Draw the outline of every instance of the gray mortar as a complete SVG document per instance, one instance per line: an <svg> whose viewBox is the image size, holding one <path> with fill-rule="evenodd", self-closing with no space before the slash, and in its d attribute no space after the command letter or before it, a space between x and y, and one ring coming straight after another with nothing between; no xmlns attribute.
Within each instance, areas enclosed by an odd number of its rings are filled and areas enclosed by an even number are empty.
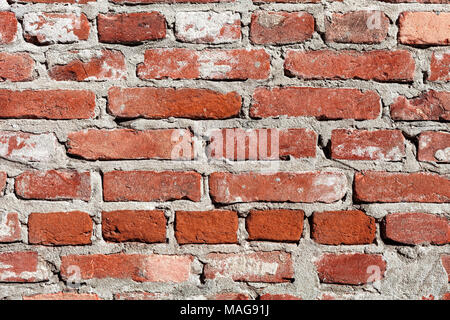
<svg viewBox="0 0 450 320"><path fill-rule="evenodd" d="M305 299L316 299L325 294L351 299L414 299L430 295L440 297L449 290L446 274L440 261L440 254L450 253L450 246L399 246L383 244L378 229L375 243L370 245L340 246L319 245L310 239L308 219L302 237L298 244L259 242L246 241L245 217L250 209L287 208L304 210L308 218L315 211L351 209L362 209L379 221L387 214L393 212L426 212L450 218L450 204L401 203L397 204L351 204L354 171L373 170L410 172L427 171L446 175L450 174L450 165L416 161L416 146L412 139L406 139L407 157L398 162L333 160L326 158L324 151L334 128L378 129L385 128L402 130L407 138L428 130L450 131L448 123L432 121L416 122L394 122L389 117L389 106L398 95L414 97L427 90L450 91L450 82L423 82L423 73L427 71L432 52L448 52L448 47L417 48L398 44L396 22L401 11L450 11L450 5L420 4L392 4L366 0L346 0L342 3L300 4L268 4L254 5L251 0L237 0L233 3L205 4L181 4L115 5L104 0L85 5L37 4L9 4L4 0L0 0L0 10L12 10L19 19L19 38L11 45L0 45L0 50L6 52L29 52L37 63L35 81L19 83L0 82L0 88L17 89L88 89L97 94L96 118L91 120L54 121L48 120L0 120L0 130L24 131L33 133L54 132L61 145L54 161L47 163L24 163L0 160L0 169L9 173L5 195L0 198L1 209L6 212L18 212L22 226L22 243L0 244L0 251L35 250L40 254L41 263L50 270L48 281L34 284L0 284L0 298L19 299L24 295L59 292L68 288L58 275L61 254L128 253L192 254L195 258L192 277L186 284L140 283L127 280L87 280L79 289L79 293L92 292L105 299L112 299L114 293L140 291L168 293L170 297L180 299L205 298L216 293L229 292L248 293L253 299L263 293L286 293L298 295ZM165 128L190 128L198 137L205 136L207 129L232 127L255 128L310 128L320 134L316 159L294 159L280 163L280 171L330 170L344 172L348 178L347 195L343 200L331 204L279 203L240 203L220 207L239 211L239 245L177 245L174 235L174 211L179 210L206 210L215 208L208 194L208 174L217 171L243 172L263 169L264 162L233 162L207 161L203 144L196 161L159 161L153 160L92 162L66 157L64 145L69 132L87 128L116 128L121 127L140 129ZM237 91L243 98L242 119L193 121L188 119L138 120L118 122L106 112L107 91L110 86L143 87L208 88L222 92ZM262 81L149 80L143 81L136 77L136 65L142 62L145 48L214 48L264 48L272 57L270 79ZM387 83L353 80L339 81L307 81L286 77L283 70L283 56L288 49L316 50L324 48L365 50L380 49L404 49L410 51L416 60L415 81L411 84ZM367 121L344 120L334 121L319 121L313 118L290 118L284 117L256 120L249 118L252 91L258 86L304 86L374 90L381 96L383 111L379 119ZM137 202L103 203L101 173L112 170L195 170L203 175L203 194L201 202L177 201L166 203L141 203ZM275 284L236 282L223 278L201 284L200 278L207 253L214 252L243 252L280 250L292 253L296 278L293 283ZM127 57L127 81L89 82L59 82L51 80L47 74L46 59L76 49L94 50L102 48L120 50ZM30 168L43 170L67 168L91 171L92 197L90 201L26 201L16 198L13 189L13 177ZM30 212L48 212L65 210L82 210L90 213L95 223L92 245L52 247L27 245L26 225ZM168 219L167 244L107 243L101 239L101 211L119 209L156 209L163 209ZM100 13L113 12L139 12L159 11L167 18L168 30L166 39L133 47L98 43L95 17ZM380 283L360 286L327 285L319 283L314 264L323 252L353 252L380 253L387 262L386 277ZM251 45L248 38L251 13L258 9L280 11L307 11L316 19L316 31L313 38L303 43L281 46ZM242 41L218 45L203 45L182 43L175 40L174 31L175 13L181 11L231 11L240 13L242 21ZM25 12L84 12L92 24L89 40L73 44L37 46L24 41L20 22ZM324 19L332 12L345 12L365 9L384 11L391 20L388 39L381 44L367 45L325 43L320 35L324 33Z"/></svg>

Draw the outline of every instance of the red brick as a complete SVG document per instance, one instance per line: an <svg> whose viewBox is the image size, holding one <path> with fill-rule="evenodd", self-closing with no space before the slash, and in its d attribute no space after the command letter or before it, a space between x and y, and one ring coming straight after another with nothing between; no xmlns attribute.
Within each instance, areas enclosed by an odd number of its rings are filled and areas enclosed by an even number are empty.
<svg viewBox="0 0 450 320"><path fill-rule="evenodd" d="M26 53L12 53L0 52L0 82L5 81L17 82L22 81L27 81L32 80L33 76L34 66L34 60Z"/></svg>
<svg viewBox="0 0 450 320"><path fill-rule="evenodd" d="M70 133L68 136L68 153L89 160L105 160L128 159L160 159L185 160L194 158L192 135L189 130L181 129L172 129L150 130L139 131L130 129L100 130L91 129ZM181 143L186 150L176 147ZM180 149L179 152L174 152Z"/></svg>
<svg viewBox="0 0 450 320"><path fill-rule="evenodd" d="M445 294L444 294L441 300L450 300L450 292L449 292Z"/></svg>
<svg viewBox="0 0 450 320"><path fill-rule="evenodd" d="M37 252L27 251L25 252L4 252L0 253L0 282L16 282L20 283L33 282L37 282L41 280L41 277L38 268L38 256Z"/></svg>
<svg viewBox="0 0 450 320"><path fill-rule="evenodd" d="M301 297L288 294L271 294L267 293L262 295L259 297L259 300L302 300Z"/></svg>
<svg viewBox="0 0 450 320"><path fill-rule="evenodd" d="M354 210L352 211L336 211L316 212L313 214L311 226L311 236L313 240L321 244L334 245L347 245L370 244L375 240L376 226L375 219L358 210Z"/></svg>
<svg viewBox="0 0 450 320"><path fill-rule="evenodd" d="M176 217L175 222L175 236L179 244L187 244L191 243L196 244L218 244L237 243L238 217L237 212L226 210L213 210L211 211L178 211L175 213Z"/></svg>
<svg viewBox="0 0 450 320"><path fill-rule="evenodd" d="M55 154L57 151L58 141L53 133L33 134L23 132L7 131L0 131L0 157L8 160L22 162L48 162L54 159ZM1 187L2 192L6 181L6 176L2 174Z"/></svg>
<svg viewBox="0 0 450 320"><path fill-rule="evenodd" d="M432 55L430 65L430 73L428 77L428 81L450 81L450 53L439 53L434 52Z"/></svg>
<svg viewBox="0 0 450 320"><path fill-rule="evenodd" d="M258 11L252 14L250 29L250 40L256 44L285 44L302 42L312 38L314 31L314 18L311 14L304 12L286 12L278 11L274 12L268 11Z"/></svg>
<svg viewBox="0 0 450 320"><path fill-rule="evenodd" d="M343 14L339 13L333 13L331 19L325 19L325 25L326 31L325 36L327 42L372 44L383 42L386 38L388 33L390 22L388 17L382 11L356 11L354 12L348 12Z"/></svg>
<svg viewBox="0 0 450 320"><path fill-rule="evenodd" d="M222 93L206 89L194 89L186 88L182 89L164 88L122 88L114 87L109 90L108 97L108 109L114 116L125 118L133 118L140 117L152 119L158 119L172 117L199 119L222 119L234 117L239 114L241 107L241 98L236 92Z"/></svg>
<svg viewBox="0 0 450 320"><path fill-rule="evenodd" d="M393 213L386 216L383 222L382 229L382 233L384 238L400 243L414 245L430 243L431 244L445 244L450 243L450 222L444 217L440 217L435 215L423 213Z"/></svg>
<svg viewBox="0 0 450 320"><path fill-rule="evenodd" d="M303 230L304 211L300 210L295 210L276 209L272 210L251 210L246 220L246 227L248 234L248 240L252 241L255 240L280 241L285 242L297 242L300 240Z"/></svg>
<svg viewBox="0 0 450 320"><path fill-rule="evenodd" d="M90 31L90 24L85 14L67 13L37 13L33 12L25 14L23 20L24 36L25 40L31 42L43 45L45 44L66 43L71 43L88 39Z"/></svg>
<svg viewBox="0 0 450 320"><path fill-rule="evenodd" d="M241 37L241 25L240 14L229 11L220 13L211 11L207 12L198 11L196 12L177 12L175 16L175 35L177 39L183 42L202 43L210 43L214 44L229 43L239 41Z"/></svg>
<svg viewBox="0 0 450 320"><path fill-rule="evenodd" d="M0 192L1 194L4 190L6 186L7 180L7 176L6 172L0 171ZM1 144L5 143L2 138L2 134L0 131L0 144ZM1 156L1 152L0 154Z"/></svg>
<svg viewBox="0 0 450 320"><path fill-rule="evenodd" d="M450 44L450 35L448 31L450 28L450 13L446 12L441 12L437 13L433 12L404 12L400 14L398 23L399 27L398 41L403 44L420 45L446 45Z"/></svg>
<svg viewBox="0 0 450 320"><path fill-rule="evenodd" d="M19 219L17 213L0 213L0 243L6 243L20 241L21 239L21 227Z"/></svg>
<svg viewBox="0 0 450 320"><path fill-rule="evenodd" d="M49 75L52 79L59 81L94 81L117 80L122 80L126 79L126 65L124 56L120 51L106 50L99 51L92 52L80 51L73 51L68 54L74 58L63 65L56 65L50 68ZM94 55L85 62L79 55L82 54Z"/></svg>
<svg viewBox="0 0 450 320"><path fill-rule="evenodd" d="M390 107L391 118L395 120L450 120L450 92L438 92L433 90L429 90L418 97L410 99L402 96L398 97Z"/></svg>
<svg viewBox="0 0 450 320"><path fill-rule="evenodd" d="M357 89L342 89L299 87L285 87L281 88L257 88L254 93L253 98L253 103L250 109L250 116L255 118L276 117L284 115L290 117L314 117L325 120L340 119L354 119L358 120L375 119L380 115L381 107L379 95L375 92L370 90L363 92Z"/></svg>
<svg viewBox="0 0 450 320"><path fill-rule="evenodd" d="M417 157L419 161L424 161L441 162L450 163L450 133L444 132L425 131L419 135L418 150Z"/></svg>
<svg viewBox="0 0 450 320"><path fill-rule="evenodd" d="M355 160L371 160L394 161L399 161L406 156L405 147L405 140L401 130L377 130L375 131L361 130L337 129L332 131L331 142L331 146L332 158L336 159Z"/></svg>
<svg viewBox="0 0 450 320"><path fill-rule="evenodd" d="M230 129L216 129L212 130L208 133L210 140L207 151L207 156L215 159L248 160L264 160L287 159L292 157L296 158L315 157L316 155L317 135L314 131L306 129L287 129L283 130L275 129L249 129L234 128Z"/></svg>
<svg viewBox="0 0 450 320"><path fill-rule="evenodd" d="M289 50L286 55L285 64L285 71L290 75L303 79L351 79L372 80L384 82L398 81L403 82L414 81L415 62L410 53L405 50L390 51L378 50L364 52L360 52L352 50L340 51L321 50L315 51L299 51Z"/></svg>
<svg viewBox="0 0 450 320"><path fill-rule="evenodd" d="M375 172L370 171L362 173L356 173L354 185L354 195L356 200L364 202L403 202L444 203L450 202L450 178L436 174L423 172L409 173Z"/></svg>
<svg viewBox="0 0 450 320"><path fill-rule="evenodd" d="M141 201L145 202L154 201L167 201L184 199L194 201L200 201L201 197L201 174L194 172L185 172L165 171L161 172L145 171L112 171L104 173L103 178L104 201Z"/></svg>
<svg viewBox="0 0 450 320"><path fill-rule="evenodd" d="M80 245L91 244L91 239L93 227L93 223L88 213L77 211L70 212L35 213L30 214L28 218L28 240L30 244L53 245Z"/></svg>
<svg viewBox="0 0 450 320"><path fill-rule="evenodd" d="M24 295L23 300L102 300L95 294L83 293L61 292L57 292L59 293L42 294L38 294L30 296L25 296Z"/></svg>
<svg viewBox="0 0 450 320"><path fill-rule="evenodd" d="M124 254L120 253L107 255L98 254L94 255L71 255L61 257L61 274L63 279L67 279L71 274L69 267L72 266L78 267L80 271L80 280L99 279L111 278L116 279L130 279L139 282L167 282L178 283L187 281L191 273L191 265L194 257L187 255L164 255L152 254L148 255L138 254Z"/></svg>
<svg viewBox="0 0 450 320"><path fill-rule="evenodd" d="M343 198L346 192L347 181L344 174L337 172L303 172L299 173L283 172L272 174L246 173L237 174L218 172L210 174L209 183L210 194L214 202L221 203L252 202L259 201L284 202L308 202L306 203L319 202L332 203Z"/></svg>
<svg viewBox="0 0 450 320"><path fill-rule="evenodd" d="M263 49L232 49L228 50L212 49L199 51L181 48L173 49L151 49L146 51L144 57L144 63L138 65L137 70L138 77L144 80L149 79L195 79L228 80L267 79L270 71L270 55Z"/></svg>
<svg viewBox="0 0 450 320"><path fill-rule="evenodd" d="M86 201L90 201L91 191L90 172L80 172L69 170L51 170L49 171L28 171L23 173L16 177L15 182L15 192L20 198L27 199L52 200L58 200L77 199Z"/></svg>
<svg viewBox="0 0 450 320"><path fill-rule="evenodd" d="M386 264L381 255L371 254L363 254L357 253L355 254L324 254L316 264L320 281L324 283L346 284L353 285L359 285L372 282L370 278L377 278L374 280L381 280L384 276L386 268Z"/></svg>
<svg viewBox="0 0 450 320"><path fill-rule="evenodd" d="M448 275L448 282L450 282L450 255L442 255L441 258L442 264L445 270Z"/></svg>
<svg viewBox="0 0 450 320"><path fill-rule="evenodd" d="M14 13L12 12L0 12L0 44L8 44L12 42L16 39L17 29L18 22Z"/></svg>
<svg viewBox="0 0 450 320"><path fill-rule="evenodd" d="M224 301L229 300L227 301L236 300L250 300L250 299L249 295L242 293L233 293L223 292L225 293L220 293L208 298L210 300L219 300Z"/></svg>
<svg viewBox="0 0 450 320"><path fill-rule="evenodd" d="M119 211L102 212L102 229L103 237L106 241L117 242L127 242L131 241L135 242L154 243L162 243L166 242L166 219L162 210L121 210Z"/></svg>
<svg viewBox="0 0 450 320"><path fill-rule="evenodd" d="M95 95L92 91L78 90L40 90L36 91L32 90L16 91L4 89L0 89L0 118L61 119L86 119L94 117L95 101Z"/></svg>
<svg viewBox="0 0 450 320"><path fill-rule="evenodd" d="M290 253L275 251L271 252L260 252L231 254L211 253L207 255L207 262L204 268L204 275L206 279L214 279L217 277L225 277L230 278L235 281L256 282L266 282L270 283L289 282L293 277L293 267Z"/></svg>
<svg viewBox="0 0 450 320"><path fill-rule="evenodd" d="M99 38L99 42L127 44L137 44L145 41L162 39L166 37L166 23L165 18L160 12L140 12L138 13L108 14L107 15L99 14L97 21Z"/></svg>

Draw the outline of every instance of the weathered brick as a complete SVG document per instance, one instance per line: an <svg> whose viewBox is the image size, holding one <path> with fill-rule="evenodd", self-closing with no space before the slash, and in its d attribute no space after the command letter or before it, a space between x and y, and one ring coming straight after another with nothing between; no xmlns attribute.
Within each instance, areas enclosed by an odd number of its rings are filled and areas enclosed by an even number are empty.
<svg viewBox="0 0 450 320"><path fill-rule="evenodd" d="M194 158L192 135L189 130L181 129L172 129L150 130L139 131L130 129L100 130L91 129L70 133L68 136L68 153L74 155L90 160L140 159L160 159L185 160ZM183 148L176 148L182 143Z"/></svg>
<svg viewBox="0 0 450 320"><path fill-rule="evenodd" d="M0 82L7 81L15 82L32 80L33 76L34 68L34 61L29 54L25 53L12 53L0 52Z"/></svg>
<svg viewBox="0 0 450 320"><path fill-rule="evenodd" d="M347 181L344 174L337 172L303 172L299 173L283 172L272 174L246 173L236 174L221 172L211 173L209 180L210 193L213 201L220 203L253 202L255 201L290 202L320 202L331 203L342 199L346 193Z"/></svg>
<svg viewBox="0 0 450 320"><path fill-rule="evenodd" d="M127 44L138 44L145 41L162 39L166 37L166 23L165 18L160 12L140 12L138 13L106 14L107 15L100 14L97 19L99 42Z"/></svg>
<svg viewBox="0 0 450 320"><path fill-rule="evenodd" d="M386 264L381 255L371 254L363 254L357 253L355 254L324 254L316 264L317 269L320 281L324 283L333 283L340 284L359 285L383 279L386 268Z"/></svg>
<svg viewBox="0 0 450 320"><path fill-rule="evenodd" d="M102 212L102 229L103 237L106 241L117 242L129 242L162 243L166 242L166 219L162 210L120 210L118 211Z"/></svg>
<svg viewBox="0 0 450 320"><path fill-rule="evenodd" d="M161 172L145 171L111 171L103 174L103 179L104 201L141 201L145 202L154 201L167 201L184 199L194 201L200 201L201 195L201 174L194 172L185 172L165 171Z"/></svg>
<svg viewBox="0 0 450 320"><path fill-rule="evenodd" d="M312 51L303 51L289 50L286 55L285 62L285 72L293 76L303 79L350 79L373 80L383 82L403 82L414 81L415 62L411 55L411 53L405 50L390 51L384 50L378 50L363 52L353 50L339 51L324 50Z"/></svg>
<svg viewBox="0 0 450 320"><path fill-rule="evenodd" d="M305 41L311 38L314 32L314 18L311 14L304 12L258 11L252 14L250 29L250 40L256 44L282 44L297 43Z"/></svg>
<svg viewBox="0 0 450 320"><path fill-rule="evenodd" d="M265 160L286 159L292 157L296 158L315 157L316 155L317 135L314 131L306 129L287 129L283 130L275 129L247 129L234 128L230 129L219 129L211 130L208 134L210 142L207 149L207 156L215 159L248 160Z"/></svg>
<svg viewBox="0 0 450 320"><path fill-rule="evenodd" d="M312 217L311 230L311 236L313 240L321 244L334 245L347 245L370 244L375 240L376 226L375 219L358 210L353 210L351 211L335 211L315 212Z"/></svg>
<svg viewBox="0 0 450 320"><path fill-rule="evenodd" d="M69 170L50 170L48 171L28 171L21 174L15 179L15 192L20 198L27 199L52 200L58 200L77 199L87 201L89 201L91 194L90 172L80 172Z"/></svg>
<svg viewBox="0 0 450 320"><path fill-rule="evenodd" d="M79 274L80 280L99 279L111 278L114 279L128 279L140 282L167 282L178 283L187 281L191 273L191 265L194 257L187 255L163 255L153 254L149 255L137 254L124 254L123 253L106 255L99 254L93 255L71 255L61 257L61 275L65 280L72 274L69 267L74 266L79 268Z"/></svg>
<svg viewBox="0 0 450 320"><path fill-rule="evenodd" d="M73 211L71 212L32 213L28 216L28 240L30 244L53 245L82 245L91 244L91 239L93 228L93 223L88 213L77 211Z"/></svg>
<svg viewBox="0 0 450 320"><path fill-rule="evenodd" d="M56 63L49 71L49 76L53 79L59 81L94 81L117 80L122 80L126 79L126 73L127 73L124 55L120 51L108 50L95 51L87 50L82 50L80 51L72 51L61 57L61 52L55 53L57 56L57 62L64 62L62 63Z"/></svg>
<svg viewBox="0 0 450 320"><path fill-rule="evenodd" d="M354 195L356 200L364 202L413 202L436 203L445 203L450 202L450 179L446 176L430 173L423 172L409 173L381 172L367 171L369 172L356 173L354 184Z"/></svg>
<svg viewBox="0 0 450 320"><path fill-rule="evenodd" d="M238 217L237 212L226 210L214 210L210 211L177 211L175 214L175 236L179 244L220 244L237 243Z"/></svg>
<svg viewBox="0 0 450 320"><path fill-rule="evenodd" d="M138 65L137 70L137 74L142 80L151 79L196 79L225 80L267 79L270 71L270 55L263 49L232 49L228 50L212 49L204 50L200 51L182 48L177 48L173 49L150 49L145 52L144 57L144 63Z"/></svg>
<svg viewBox="0 0 450 320"><path fill-rule="evenodd" d="M437 13L433 12L404 12L400 14L398 23L399 25L399 32L398 36L399 42L403 44L420 45L446 45L450 44L450 35L448 31L450 28L450 13L446 12L441 12Z"/></svg>
<svg viewBox="0 0 450 320"><path fill-rule="evenodd" d="M207 255L207 261L204 270L204 275L206 279L214 279L218 277L225 277L233 279L234 281L257 282L267 282L271 283L288 282L293 278L293 267L290 253L275 251L271 252L260 252L232 254L211 253Z"/></svg>
<svg viewBox="0 0 450 320"><path fill-rule="evenodd" d="M297 242L300 240L303 230L304 211L298 210L275 209L273 210L251 210L246 220L246 227L248 234L248 240L261 240L287 242Z"/></svg>
<svg viewBox="0 0 450 320"><path fill-rule="evenodd" d="M250 300L250 298L248 294L242 293L224 292L225 293L220 293L213 296L209 296L208 299L209 300L219 300L223 301L230 300Z"/></svg>
<svg viewBox="0 0 450 320"><path fill-rule="evenodd" d="M354 119L358 120L375 119L380 115L381 109L380 96L375 92L370 90L363 92L357 89L342 89L299 87L285 87L281 88L257 88L254 93L253 98L253 103L250 109L250 116L256 118L275 117L279 116L300 117L315 117L322 120L341 119Z"/></svg>
<svg viewBox="0 0 450 320"><path fill-rule="evenodd" d="M406 156L405 147L405 140L401 130L378 130L374 131L364 130L336 129L332 131L331 142L331 146L332 158L336 159L357 160L371 160L394 161L399 161Z"/></svg>
<svg viewBox="0 0 450 320"><path fill-rule="evenodd" d="M109 90L108 97L108 109L115 116L123 118L131 118L142 117L152 119L158 119L172 117L199 119L222 119L234 117L239 114L241 107L241 98L236 92L222 93L206 89L195 89L185 88L181 89L165 88L122 88L114 87Z"/></svg>
<svg viewBox="0 0 450 320"><path fill-rule="evenodd" d="M450 92L441 92L430 90L418 97L410 99L402 96L398 97L390 107L390 114L392 119L397 120L450 120Z"/></svg>
<svg viewBox="0 0 450 320"><path fill-rule="evenodd" d="M8 44L12 42L16 39L18 22L14 13L12 12L0 12L0 44Z"/></svg>
<svg viewBox="0 0 450 320"><path fill-rule="evenodd" d="M6 243L20 241L21 239L21 227L19 219L17 213L0 213L0 243Z"/></svg>
<svg viewBox="0 0 450 320"><path fill-rule="evenodd" d="M434 52L432 55L430 65L430 73L428 77L428 81L450 81L450 53L438 53Z"/></svg>
<svg viewBox="0 0 450 320"><path fill-rule="evenodd" d="M267 293L262 295L259 297L259 300L302 300L301 297L289 294L271 294Z"/></svg>
<svg viewBox="0 0 450 320"><path fill-rule="evenodd" d="M90 31L90 24L85 14L67 13L39 13L33 12L31 13L26 13L23 18L24 37L27 41L40 44L71 43L88 39Z"/></svg>
<svg viewBox="0 0 450 320"><path fill-rule="evenodd" d="M0 171L0 195L3 192L6 186L7 180L7 174L6 172ZM1 137L0 139L0 144L1 142Z"/></svg>
<svg viewBox="0 0 450 320"><path fill-rule="evenodd" d="M38 282L46 279L44 270L39 270L38 253L31 251L24 251L22 252L4 252L0 253L0 282L15 282L19 283Z"/></svg>
<svg viewBox="0 0 450 320"><path fill-rule="evenodd" d="M384 219L382 226L382 234L384 238L400 243L414 245L430 243L431 244L445 244L450 243L450 223L447 218L425 213L394 213L392 214L388 214Z"/></svg>
<svg viewBox="0 0 450 320"><path fill-rule="evenodd" d="M446 132L425 131L419 135L418 146L418 150L417 157L419 161L424 161L441 162L450 163L450 133Z"/></svg>
<svg viewBox="0 0 450 320"><path fill-rule="evenodd" d="M84 293L62 292L57 292L59 293L42 294L38 294L30 296L25 296L24 295L23 300L101 300L96 294L88 293Z"/></svg>
<svg viewBox="0 0 450 320"><path fill-rule="evenodd" d="M54 134L50 133L40 134L33 134L22 132L4 131L0 131L0 156L5 159L13 161L24 162L48 162L54 159L57 148L58 142Z"/></svg>
<svg viewBox="0 0 450 320"><path fill-rule="evenodd" d="M86 119L94 117L95 101L95 95L92 91L80 90L31 90L17 91L4 89L0 89L0 118L19 118L42 119Z"/></svg>
<svg viewBox="0 0 450 320"><path fill-rule="evenodd" d="M241 22L239 14L229 11L217 13L218 12L203 12L177 12L175 16L175 35L177 39L184 42L199 43L211 43L215 44L228 43L239 41L241 37Z"/></svg>
<svg viewBox="0 0 450 320"><path fill-rule="evenodd" d="M330 19L325 19L325 25L326 31L325 36L327 42L372 44L383 42L386 38L388 33L390 22L388 17L381 11L354 11L356 12L338 13L333 13Z"/></svg>

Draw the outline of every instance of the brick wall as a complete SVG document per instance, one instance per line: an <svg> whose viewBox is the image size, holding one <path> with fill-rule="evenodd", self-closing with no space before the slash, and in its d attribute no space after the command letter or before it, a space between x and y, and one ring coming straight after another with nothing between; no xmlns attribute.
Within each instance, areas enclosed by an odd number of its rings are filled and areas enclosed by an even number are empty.
<svg viewBox="0 0 450 320"><path fill-rule="evenodd" d="M450 2L446 0L224 0L0 0L0 299L328 299L440 299L449 298L450 256L450 124Z"/></svg>

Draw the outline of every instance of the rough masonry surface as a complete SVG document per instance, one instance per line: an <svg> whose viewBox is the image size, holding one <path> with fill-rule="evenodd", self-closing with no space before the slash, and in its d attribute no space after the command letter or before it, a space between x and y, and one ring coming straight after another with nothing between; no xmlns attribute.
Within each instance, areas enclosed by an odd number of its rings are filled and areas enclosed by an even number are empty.
<svg viewBox="0 0 450 320"><path fill-rule="evenodd" d="M450 0L11 0L0 0L0 299L292 299L450 299Z"/></svg>

